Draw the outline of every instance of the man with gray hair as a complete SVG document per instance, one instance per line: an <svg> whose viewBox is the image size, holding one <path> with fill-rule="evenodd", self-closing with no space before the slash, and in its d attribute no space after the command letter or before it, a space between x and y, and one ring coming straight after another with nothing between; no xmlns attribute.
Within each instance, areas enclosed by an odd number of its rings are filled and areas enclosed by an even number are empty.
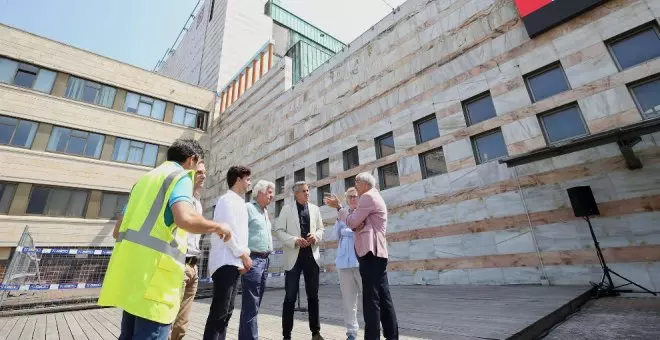
<svg viewBox="0 0 660 340"><path fill-rule="evenodd" d="M293 189L296 203L283 207L274 229L274 234L284 247L285 291L285 297L283 305L282 318L283 338L290 340L293 327L295 304L299 287L299 283L301 272L304 277L309 313L309 326L312 333L312 340L324 340L320 333L320 322L318 293L320 268L320 257L319 244L325 231L319 207L309 202L309 186L303 181L294 183Z"/></svg>
<svg viewBox="0 0 660 340"><path fill-rule="evenodd" d="M338 220L343 222L355 232L355 250L358 257L359 271L362 279L363 313L365 324L365 340L380 339L380 327L382 322L383 334L386 339L398 339L398 325L393 302L390 292L386 269L387 269L388 255L386 236L387 220L387 208L383 199L376 187L376 180L370 173L364 172L357 175L355 181L355 187L359 196L357 208L351 211L342 207L338 198L333 196L325 200L326 204L338 210Z"/></svg>
<svg viewBox="0 0 660 340"><path fill-rule="evenodd" d="M242 275L242 302L238 336L238 340L259 340L258 331L257 316L265 290L269 264L269 257L273 250L272 229L267 207L273 200L275 184L264 180L259 180L253 188L252 193L252 200L246 204L248 213L248 246L252 263L251 269Z"/></svg>

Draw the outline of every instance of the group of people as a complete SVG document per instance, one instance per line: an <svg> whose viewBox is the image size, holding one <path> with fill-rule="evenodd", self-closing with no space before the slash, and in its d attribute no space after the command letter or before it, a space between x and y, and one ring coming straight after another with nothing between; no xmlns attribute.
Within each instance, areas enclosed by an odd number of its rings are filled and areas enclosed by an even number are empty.
<svg viewBox="0 0 660 340"><path fill-rule="evenodd" d="M213 296L203 335L204 340L226 339L240 278L242 290L238 340L258 338L257 316L265 290L274 236L284 246L285 296L282 308L282 334L284 339L291 339L295 307L301 273L304 278L312 340L321 340L318 290L321 264L319 245L325 230L319 207L309 202L309 187L304 181L293 184L294 203L283 207L277 220L272 225L267 208L274 198L275 184L260 179L253 187L251 200L246 203L244 198L251 185L251 170L243 166L233 166L228 169L226 179L228 190L216 202L213 220L204 219L199 199L205 180L204 151L194 139L179 139L167 150L167 161L141 177L131 191L127 205L118 217L113 234L116 242L108 267L98 301L98 305L117 307L123 310L120 340L147 340L182 339L185 334L199 280L200 236L209 233L211 243L208 265L213 285ZM356 175L355 187L346 190L347 207L343 207L338 197L333 194L325 198L325 204L337 210L337 221L333 230L339 241L336 261L344 307L347 340L356 339L358 330L357 309L358 295L362 295L366 339L380 339L381 328L386 339L398 339L398 325L386 273L388 252L385 236L387 221L387 208L377 189L374 177L367 173Z"/></svg>

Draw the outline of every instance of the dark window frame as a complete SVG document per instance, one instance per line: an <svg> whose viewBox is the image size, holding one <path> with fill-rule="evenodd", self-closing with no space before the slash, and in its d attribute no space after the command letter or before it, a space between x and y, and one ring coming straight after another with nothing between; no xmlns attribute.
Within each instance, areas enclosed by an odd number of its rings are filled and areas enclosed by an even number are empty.
<svg viewBox="0 0 660 340"><path fill-rule="evenodd" d="M135 114L142 117L153 119L159 121L164 121L166 110L167 112L167 101L163 100L150 96L131 91L127 91L125 100L124 105L124 111L130 113ZM156 101L164 102L165 106L163 108L163 117L159 119L154 117L154 105ZM135 109L135 112L129 111L127 105L129 104L126 100L130 94L136 95L138 97L137 106ZM149 116L142 115L138 112L140 103L148 104L151 107Z"/></svg>
<svg viewBox="0 0 660 340"><path fill-rule="evenodd" d="M65 89L65 93L62 97L79 102L102 107L109 109L113 109L115 103L117 99L117 93L119 92L119 88L113 85L110 85L96 81L83 77L77 75L69 74L69 78L66 85ZM66 94L70 85L72 81L71 78L75 78L84 81L83 92L80 98L68 97ZM114 96L112 97L112 101L109 106L102 105L100 102L100 97L104 87L115 89ZM88 87L98 88L98 94L97 96L98 102L89 102L84 100L84 89Z"/></svg>
<svg viewBox="0 0 660 340"><path fill-rule="evenodd" d="M376 158L378 159L389 156L390 155L384 156L383 157L382 150L382 144L381 142L386 139L391 137L393 142L393 149L394 149L392 154L396 154L396 147L394 143L393 131L389 131L391 132L386 133L375 138L374 139L375 146L376 152Z"/></svg>
<svg viewBox="0 0 660 340"><path fill-rule="evenodd" d="M275 201L275 216L276 218L280 216L281 211L284 206L284 199L280 199L280 200Z"/></svg>
<svg viewBox="0 0 660 340"><path fill-rule="evenodd" d="M306 177L305 168L301 168L301 169L295 171L294 174L294 185L296 182L305 181L306 181ZM302 179L299 179L298 176L301 172L302 174Z"/></svg>
<svg viewBox="0 0 660 340"><path fill-rule="evenodd" d="M352 176L350 176L346 178L344 178L344 184L345 190L346 190L351 187L354 187L355 185L355 179L356 175Z"/></svg>
<svg viewBox="0 0 660 340"><path fill-rule="evenodd" d="M80 157L92 159L100 159L104 149L107 136L103 134L82 130L61 126L53 126L51 133L48 140L48 144L50 144L50 139L53 138L53 134L56 128L59 128L69 130L69 139L65 147L65 150L68 146L71 140L71 132L80 132L88 134L85 138L85 147L82 154L71 153L64 151L49 150L47 144L46 151L48 152L67 155ZM102 137L101 149L98 157L90 156L86 156L89 138L91 134L97 135Z"/></svg>
<svg viewBox="0 0 660 340"><path fill-rule="evenodd" d="M51 185L33 184L31 188L28 197L27 204L25 210L25 215L30 216L42 216L46 217L69 218L85 218L89 207L89 203L92 190L91 189L77 188L67 187L63 187ZM80 217L70 216L51 215L47 215L43 212L39 214L32 213L28 213L29 206L34 192L35 188L45 188L51 190L55 190L62 189L72 191L79 191L87 193L85 203ZM48 200L50 196L50 192L43 210L47 209ZM71 203L67 201L67 207Z"/></svg>
<svg viewBox="0 0 660 340"><path fill-rule="evenodd" d="M552 97L558 94L568 91L572 89L569 80L566 75L565 71L560 61L556 61L524 75L523 76L524 82L532 103L535 103L539 101L535 97L532 87L529 80L533 78L543 74L556 68L560 68L559 69L568 88L569 89L557 93L549 97L540 100L544 100Z"/></svg>
<svg viewBox="0 0 660 340"><path fill-rule="evenodd" d="M52 93L57 76L58 72L52 69L44 67L38 65L23 61L0 55L0 59L6 59L18 63L17 68L12 77L8 85L17 86L17 87L30 89L41 93L50 94ZM55 73L55 78L53 78L53 82L50 87L50 92L45 92L34 89L34 86L41 70ZM32 74L35 76L30 87L25 87L14 83L17 75L19 71ZM33 67L37 69L36 74L32 71L23 69L23 71L21 68L23 65L27 67Z"/></svg>
<svg viewBox="0 0 660 340"><path fill-rule="evenodd" d="M489 159L485 161L481 159L480 153L477 146L476 140L483 137L498 133L502 135L502 139L504 140L504 136L500 126L499 127L470 137L470 140L472 145L473 153L475 158L476 164L483 164L503 158L508 157L508 151L506 141L504 141L504 148L506 152L505 155L500 156L496 158Z"/></svg>
<svg viewBox="0 0 660 340"><path fill-rule="evenodd" d="M553 109L545 112L543 112L537 115L537 118L547 145L553 145L557 144L578 138L590 135L589 127L588 126L580 108L577 102L573 102ZM574 136L551 142L549 138L547 128L544 122L543 117L549 116L572 108L577 109L579 117L585 129L585 134L581 135Z"/></svg>
<svg viewBox="0 0 660 340"><path fill-rule="evenodd" d="M445 155L444 156L444 151L442 147L438 147L430 150L428 150L418 155L420 163L420 166L422 174L422 179L425 179L448 173ZM445 161L445 167L444 172L436 174L430 175L428 173L425 156L434 152L438 151L439 149L442 154Z"/></svg>
<svg viewBox="0 0 660 340"><path fill-rule="evenodd" d="M492 95L489 89L486 91L474 96L462 101L461 105L463 110L464 118L468 127L477 124L482 123L490 119L497 117L497 112L492 101ZM471 121L468 106L472 103L476 102L482 99L487 98L485 97L490 97L493 104L493 110L494 116L490 117L487 119L474 123Z"/></svg>
<svg viewBox="0 0 660 340"><path fill-rule="evenodd" d="M102 191L100 203L99 208L99 216L98 214L99 219L103 219L107 218L103 216L101 214L103 208L103 204L106 197L106 195L117 195L119 201L119 196L126 196L126 205L128 202L128 200L130 196L130 193L122 192ZM116 208L116 214L119 214L123 208L117 207ZM115 220L117 216L113 217L115 218L110 218L110 220Z"/></svg>
<svg viewBox="0 0 660 340"><path fill-rule="evenodd" d="M190 107L178 104L174 104L172 123L176 125L199 130L206 131L208 127L208 112L197 109ZM178 107L183 108L183 122L179 123L174 121L175 117L175 113ZM187 115L196 115L195 120L195 126L190 126L185 124Z"/></svg>
<svg viewBox="0 0 660 340"><path fill-rule="evenodd" d="M6 117L12 119L16 119L17 123L7 144L4 144L0 143L0 145L2 145L19 148L24 149L31 149L39 129L40 123L35 121L4 115L0 115L0 117ZM16 135L16 129L17 131L19 124L23 121L36 125L36 129L35 134L30 142L28 146L17 145L12 143Z"/></svg>
<svg viewBox="0 0 660 340"><path fill-rule="evenodd" d="M435 113L434 113L424 117L413 122L413 124L415 135L416 143L417 145L436 139L440 137L440 133L437 121L437 117ZM437 133L437 137L432 138L427 140L422 140L420 125L434 120Z"/></svg>
<svg viewBox="0 0 660 340"><path fill-rule="evenodd" d="M0 186L2 186L2 190L0 190L0 200L1 202L3 197L7 192L7 186L13 186L13 193L12 193L10 198L9 199L9 204L7 207L7 211L5 212L0 211L0 215L8 215L11 208L11 206L16 196L16 192L18 188L19 183L6 181L0 181Z"/></svg>
<svg viewBox="0 0 660 340"><path fill-rule="evenodd" d="M604 42L608 50L608 51L619 71L626 70L621 66L617 57L612 48L612 45L620 42L638 34L649 29L653 30L660 40L660 29L657 24L656 20L652 20L652 21L645 23L609 39ZM627 67L629 68L634 67L642 63ZM644 62L652 60L650 59Z"/></svg>
<svg viewBox="0 0 660 340"><path fill-rule="evenodd" d="M641 116L643 120L652 119L660 117L660 110L653 110L658 113L654 116L646 116L640 103L634 90L634 88L650 83L655 82L660 82L660 73L659 73L652 76L641 79L630 83L626 85L638 110L638 111Z"/></svg>
<svg viewBox="0 0 660 340"><path fill-rule="evenodd" d="M111 160L115 162L140 166L151 167L153 168L157 166L158 162L159 145L151 143L120 137L116 137L113 147L113 151L111 156ZM142 161L139 163L135 163L128 161L128 157L130 153L131 145L132 142L141 143L145 145L143 149L142 157ZM127 150L126 161L116 159L115 154L119 152L117 147L117 143L121 140L125 140L129 142L129 146ZM156 156L153 165L144 164L144 159L146 152L146 145L152 145L156 146Z"/></svg>
<svg viewBox="0 0 660 340"><path fill-rule="evenodd" d="M355 146L345 150L344 150L342 154L344 171L346 171L356 167L360 165L359 158L359 153L358 148L359 147ZM357 163L355 166L351 167L350 168L349 155L353 153L354 151L357 158Z"/></svg>
<svg viewBox="0 0 660 340"><path fill-rule="evenodd" d="M326 192L331 193L331 189L330 184L328 184L321 186L317 187L317 205L320 207L324 205L326 204L323 201L324 197L323 193ZM327 190L327 191L324 190L328 189Z"/></svg>
<svg viewBox="0 0 660 340"><path fill-rule="evenodd" d="M400 186L400 175L398 171L398 166L397 162L394 162L378 167L379 185L380 190L382 191ZM392 166L396 169L397 179L398 182L397 185L386 187L384 172L385 167L390 167Z"/></svg>
<svg viewBox="0 0 660 340"><path fill-rule="evenodd" d="M321 180L330 176L330 169L329 158L326 158L316 163L317 176L317 180ZM324 168L327 163L327 167L328 173L326 174L323 173Z"/></svg>
<svg viewBox="0 0 660 340"><path fill-rule="evenodd" d="M284 193L285 189L285 179L284 177L280 177L275 180L275 195L278 195Z"/></svg>

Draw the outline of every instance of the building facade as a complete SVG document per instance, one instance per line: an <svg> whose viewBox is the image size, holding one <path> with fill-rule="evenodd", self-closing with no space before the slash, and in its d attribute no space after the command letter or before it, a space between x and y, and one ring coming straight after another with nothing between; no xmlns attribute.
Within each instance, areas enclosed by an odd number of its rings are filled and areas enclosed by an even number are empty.
<svg viewBox="0 0 660 340"><path fill-rule="evenodd" d="M2 272L25 227L29 227L36 246L59 248L111 248L114 243L111 234L117 211L123 208L131 188L140 176L165 160L167 147L178 137L196 138L207 144L205 137L209 114L215 102L215 96L213 92L10 27L0 24L0 138L0 267ZM49 282L57 283L61 280L54 276Z"/></svg>
<svg viewBox="0 0 660 340"><path fill-rule="evenodd" d="M498 161L565 144L641 122L656 122L660 100L660 35L658 29L660 0L603 0L582 12L567 16L530 38L520 12L514 0L459 0L441 1L409 0L294 86L291 80L292 66L287 57L280 61L214 122L211 131L211 177L205 194L206 213L211 211L214 200L227 189L221 170L234 163L252 167L254 179L266 179L277 183L277 195L270 211L275 217L283 205L293 203L291 185L302 178L312 184L312 201L320 205L324 192L343 193L358 172L369 171L378 178L380 189L389 207L388 239L390 252L389 276L392 284L584 284L600 280L601 272L586 222L574 216L566 188L589 184L600 207L600 215L591 220L612 269L653 290L660 289L660 170L658 163L660 134L647 132L632 149L644 167L630 171L616 141L510 168ZM336 213L322 206L327 229L323 245L324 283L337 283L333 265L336 245L330 230ZM275 278L268 282L280 286L284 280ZM276 255L272 271L280 272Z"/></svg>

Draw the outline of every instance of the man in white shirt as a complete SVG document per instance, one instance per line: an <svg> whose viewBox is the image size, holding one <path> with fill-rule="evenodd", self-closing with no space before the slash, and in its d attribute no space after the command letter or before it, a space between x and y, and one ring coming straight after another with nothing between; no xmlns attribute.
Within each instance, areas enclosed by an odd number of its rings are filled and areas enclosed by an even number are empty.
<svg viewBox="0 0 660 340"><path fill-rule="evenodd" d="M214 221L222 221L230 226L232 237L230 241L225 242L215 235L211 235L211 244L208 269L213 281L213 297L203 336L203 340L225 340L227 327L233 312L239 275L249 270L252 266L248 244L248 212L245 203L245 195L251 183L251 172L249 168L242 166L233 166L228 169L226 180L229 190L218 199L214 214Z"/></svg>
<svg viewBox="0 0 660 340"><path fill-rule="evenodd" d="M173 324L169 340L180 340L184 338L195 295L198 287L199 273L197 264L201 253L200 248L200 244L201 234L196 234L188 233L187 242L187 248L185 264L184 292L179 311ZM206 171L204 163L200 161L196 168L193 191L193 204L195 209L198 214L202 215L203 209L199 199L201 195L201 190L204 186L206 175Z"/></svg>

